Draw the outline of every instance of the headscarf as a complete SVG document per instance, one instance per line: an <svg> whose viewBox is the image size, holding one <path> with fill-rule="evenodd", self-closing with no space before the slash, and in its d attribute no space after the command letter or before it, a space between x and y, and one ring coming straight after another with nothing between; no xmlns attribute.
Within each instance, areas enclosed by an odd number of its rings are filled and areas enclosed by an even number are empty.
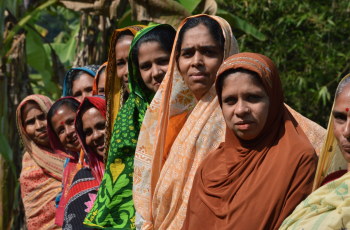
<svg viewBox="0 0 350 230"><path fill-rule="evenodd" d="M218 149L207 157L199 167L194 178L193 185L188 204L186 219L182 229L194 229L194 225L199 229L218 229L222 230L231 229L278 229L284 219L292 212L296 205L311 193L313 180L316 170L317 156L313 147L304 133L283 102L284 98L282 86L277 69L273 62L264 55L251 53L241 53L229 57L220 67L216 81L216 92L220 93L218 82L226 70L242 68L257 73L270 99L268 115L265 125L257 137L248 141L241 140L226 126L225 142L220 145ZM220 106L222 102L221 95L218 95Z"/></svg>
<svg viewBox="0 0 350 230"><path fill-rule="evenodd" d="M106 68L108 62L106 62L102 64L96 72L93 86L93 90L92 95L98 95L98 85L99 77L101 76L99 76L103 69ZM106 74L106 71L105 72Z"/></svg>
<svg viewBox="0 0 350 230"><path fill-rule="evenodd" d="M116 52L115 48L116 42L121 32L126 31L130 31L134 36L139 31L146 27L143 25L134 25L136 26L131 26L120 29L115 30L112 36L110 46L107 65L106 70L105 91L106 105L106 123L105 140L105 144L106 152L104 162L106 164L108 156L110 141L112 134L112 130L114 126L115 120L119 111L125 102L125 92L127 95L126 89L125 89L117 75L116 66Z"/></svg>
<svg viewBox="0 0 350 230"><path fill-rule="evenodd" d="M176 59L176 49L175 44L170 62L169 69L146 114L143 122L136 149L135 158L134 188L133 188L135 208L145 221L144 229L161 228L180 229L186 214L187 202L191 190L193 178L197 168L204 158L216 149L225 138L226 125L217 99L214 85L196 105L193 95L188 88L177 68ZM287 107L305 132L316 150L320 149L325 132L323 128ZM230 56L239 52L237 42L232 33L230 25L220 17L206 15L217 21L221 25L225 39L224 60ZM189 18L203 16L197 15L185 19L178 29L178 33ZM195 107L187 119L186 116L193 107ZM183 162L180 167L177 162Z"/></svg>
<svg viewBox="0 0 350 230"><path fill-rule="evenodd" d="M64 81L63 90L63 96L61 97L72 96L73 96L72 91L73 82L72 81L74 77L79 71L83 71L89 74L93 77L95 77L96 73L100 66L98 65L87 65L89 66L71 68L66 74Z"/></svg>
<svg viewBox="0 0 350 230"><path fill-rule="evenodd" d="M225 126L217 99L214 86L210 89L196 105L194 97L181 76L176 63L176 47L178 34L182 27L190 17L183 21L177 32L168 71L147 112L142 126L137 145L135 156L134 186L133 190L135 207L138 213L147 221L143 229L180 229L186 213L187 201L195 171L205 156L214 150L224 139L222 134L225 133ZM227 21L219 17L205 15L219 22L225 38L224 59L239 52L238 44ZM185 115L194 107L187 120L182 120L182 124L174 129L174 142L171 149L167 148L169 139L167 134L173 132L168 130L172 128L171 121L173 117ZM167 153L168 157L162 169L163 156ZM193 17L204 16L198 15Z"/></svg>
<svg viewBox="0 0 350 230"><path fill-rule="evenodd" d="M29 230L35 230L39 228L46 229L60 229L54 225L56 212L55 203L55 199L61 189L61 184L62 178L64 157L57 154L52 149L35 144L34 141L29 138L22 123L21 112L21 108L30 101L32 101L39 105L39 106L46 116L52 104L50 99L41 95L30 95L23 100L18 107L16 113L17 126L25 151L22 162L22 169L20 177L21 193L25 209L27 224Z"/></svg>
<svg viewBox="0 0 350 230"><path fill-rule="evenodd" d="M155 94L146 86L141 77L138 70L132 60L132 52L129 52L128 64L129 66L129 76L128 78L130 90L130 94L128 99L125 104L119 112L113 130L109 155L106 167L106 171L95 204L83 223L90 227L107 228L135 228L135 211L132 197L133 177L134 169L133 164L136 145L142 122L146 111ZM131 50L140 38L155 28L161 26L171 26L167 25L154 25L146 28L138 32L132 42L130 49ZM105 200L107 196L109 199Z"/></svg>
<svg viewBox="0 0 350 230"><path fill-rule="evenodd" d="M314 192L308 196L305 200L298 205L294 211L283 223L280 229L297 229L295 230L304 229L350 229L350 196L349 192L350 182L350 172L349 172L337 179L322 186L321 185L325 177L330 174L342 170L347 170L347 163L342 154L338 146L333 130L333 111L336 98L334 101L328 125L326 138L323 144L322 150L319 159L313 188ZM350 77L350 73L341 80L338 86L347 78Z"/></svg>
<svg viewBox="0 0 350 230"><path fill-rule="evenodd" d="M83 126L81 116L82 109L85 107L86 103L90 102L91 104L99 110L104 118L106 118L105 101L104 95L100 95L98 96L85 97L78 110L77 109L77 114L75 122L75 126L78 138L86 157L87 160L88 158L88 164L94 175L99 184L101 183L105 169L104 165L103 164L103 158L94 151L87 146L85 138L83 131Z"/></svg>
<svg viewBox="0 0 350 230"><path fill-rule="evenodd" d="M82 168L84 164L83 157L84 155L78 152L73 152L69 150L66 150L60 141L55 132L51 129L49 125L47 125L47 130L50 142L53 149L56 153L60 155L69 159L67 164L64 169L63 176L63 182L62 180L63 188L62 195L60 199L59 205L57 209L56 215L56 219L55 223L60 226L63 226L64 211L67 201L68 193L74 177L78 170ZM69 99L79 101L73 97L68 96L69 97L63 97ZM59 98L54 104L63 99L64 98Z"/></svg>

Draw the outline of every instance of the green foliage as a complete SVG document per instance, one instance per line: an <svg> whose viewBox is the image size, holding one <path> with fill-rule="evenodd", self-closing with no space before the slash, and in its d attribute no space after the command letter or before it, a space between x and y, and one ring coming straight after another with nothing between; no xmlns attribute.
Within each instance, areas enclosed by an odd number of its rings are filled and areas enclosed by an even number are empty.
<svg viewBox="0 0 350 230"><path fill-rule="evenodd" d="M230 0L220 2L219 7L224 8L229 12L238 17L243 18L260 30L266 37L266 41L257 41L253 36L234 29L233 33L237 38L241 52L254 52L264 54L273 60L277 67L281 78L285 96L285 102L299 112L323 126L326 127L338 81L349 72L350 58L350 38L349 34L350 24L350 1L314 1L310 0L302 1L278 0Z"/></svg>

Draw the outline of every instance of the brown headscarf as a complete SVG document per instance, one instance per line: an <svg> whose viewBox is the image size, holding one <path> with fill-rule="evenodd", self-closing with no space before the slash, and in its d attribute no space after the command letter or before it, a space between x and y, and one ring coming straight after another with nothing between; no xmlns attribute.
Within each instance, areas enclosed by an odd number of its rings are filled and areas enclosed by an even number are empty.
<svg viewBox="0 0 350 230"><path fill-rule="evenodd" d="M267 121L259 136L250 141L240 141L230 129L226 128L225 142L220 145L218 149L206 158L197 170L189 200L186 218L182 229L218 229L222 230L229 229L277 229L288 215L293 211L295 207L311 193L313 180L315 174L317 159L314 149L305 134L284 104L283 92L278 72L274 64L270 59L263 55L251 53L241 53L232 56L223 63L218 73L217 82L225 71L232 69L242 68L256 72L260 77L269 96L270 102ZM221 105L221 96L216 82L216 91Z"/></svg>

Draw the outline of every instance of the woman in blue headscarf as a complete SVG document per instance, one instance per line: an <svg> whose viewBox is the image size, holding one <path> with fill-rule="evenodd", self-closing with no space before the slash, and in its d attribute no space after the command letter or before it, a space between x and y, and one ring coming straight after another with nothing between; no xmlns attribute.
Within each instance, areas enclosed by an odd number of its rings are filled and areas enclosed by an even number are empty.
<svg viewBox="0 0 350 230"><path fill-rule="evenodd" d="M65 77L63 89L63 97L68 96L72 96L76 98L77 100L82 101L83 98L87 96L92 96L92 92L94 80L94 75L95 77L96 73L100 66L98 65L88 65L88 66L72 68L68 71Z"/></svg>

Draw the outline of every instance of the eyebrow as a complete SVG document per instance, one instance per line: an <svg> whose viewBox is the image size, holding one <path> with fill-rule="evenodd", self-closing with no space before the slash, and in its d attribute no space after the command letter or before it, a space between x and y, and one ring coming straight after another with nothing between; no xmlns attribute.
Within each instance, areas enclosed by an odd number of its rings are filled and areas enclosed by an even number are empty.
<svg viewBox="0 0 350 230"><path fill-rule="evenodd" d="M333 116L340 115L345 115L345 114L339 111L334 111L333 109L333 114L332 112Z"/></svg>
<svg viewBox="0 0 350 230"><path fill-rule="evenodd" d="M162 59L170 59L170 57L166 56L161 56L163 57L159 57L154 60L158 61ZM145 64L150 62L151 61L146 61L138 64L140 65L138 66L143 66Z"/></svg>
<svg viewBox="0 0 350 230"><path fill-rule="evenodd" d="M209 45L207 46L200 46L200 48L209 49L214 49L218 47L216 46ZM186 47L180 50L183 51L188 51L194 48L194 46L190 47Z"/></svg>

